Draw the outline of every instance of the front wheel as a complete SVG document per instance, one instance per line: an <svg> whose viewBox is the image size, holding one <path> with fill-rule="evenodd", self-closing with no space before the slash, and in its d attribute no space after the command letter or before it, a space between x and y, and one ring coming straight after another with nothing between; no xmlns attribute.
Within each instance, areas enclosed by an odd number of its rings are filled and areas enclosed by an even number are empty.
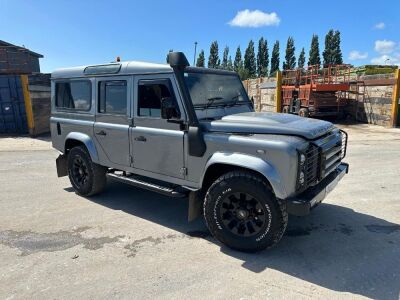
<svg viewBox="0 0 400 300"><path fill-rule="evenodd" d="M71 149L68 154L68 173L70 181L73 187L77 194L84 196L91 196L101 192L104 188L106 184L106 168L100 165L93 163L90 156L85 147L79 146Z"/></svg>
<svg viewBox="0 0 400 300"><path fill-rule="evenodd" d="M234 171L223 175L212 184L207 193L204 204L204 215L207 226L214 237L231 248L242 251L249 252L256 252L272 246L279 242L286 229L288 218L286 208L286 204L282 201L276 198L263 178L253 173L244 171Z"/></svg>

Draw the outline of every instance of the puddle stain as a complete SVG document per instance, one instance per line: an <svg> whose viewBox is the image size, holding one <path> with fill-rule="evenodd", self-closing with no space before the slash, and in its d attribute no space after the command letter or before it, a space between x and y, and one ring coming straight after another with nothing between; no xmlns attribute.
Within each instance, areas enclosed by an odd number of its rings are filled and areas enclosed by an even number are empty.
<svg viewBox="0 0 400 300"><path fill-rule="evenodd" d="M162 238L154 238L150 236L145 238L137 240L132 243L128 244L124 247L128 252L127 257L135 257L140 248L141 248L145 245L143 244L150 244L151 246L155 246L161 243L162 243ZM170 235L165 238L173 238L176 236Z"/></svg>
<svg viewBox="0 0 400 300"><path fill-rule="evenodd" d="M70 231L61 231L50 233L38 233L30 231L18 231L8 230L0 232L0 244L2 244L12 248L16 248L21 251L20 256L25 256L39 252L47 252L62 251L82 244L85 249L94 250L101 249L105 244L114 243L125 236L87 238L82 236L81 233L91 228L89 227L81 227Z"/></svg>

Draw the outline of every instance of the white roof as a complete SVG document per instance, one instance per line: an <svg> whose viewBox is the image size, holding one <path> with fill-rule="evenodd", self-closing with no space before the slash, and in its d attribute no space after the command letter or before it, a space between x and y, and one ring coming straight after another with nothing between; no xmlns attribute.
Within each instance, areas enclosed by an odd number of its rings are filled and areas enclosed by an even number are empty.
<svg viewBox="0 0 400 300"><path fill-rule="evenodd" d="M102 74L99 76L108 76L128 74L165 73L170 73L174 70L167 64L158 64L145 62L133 61L126 61L124 62L120 62L121 68L119 72L115 74ZM52 72L52 79L61 78L89 77L98 76L100 75L85 75L84 72L85 68L89 67L89 66L83 66L67 68L58 69ZM112 65L117 64L115 63L108 64L90 65L90 67L99 66Z"/></svg>

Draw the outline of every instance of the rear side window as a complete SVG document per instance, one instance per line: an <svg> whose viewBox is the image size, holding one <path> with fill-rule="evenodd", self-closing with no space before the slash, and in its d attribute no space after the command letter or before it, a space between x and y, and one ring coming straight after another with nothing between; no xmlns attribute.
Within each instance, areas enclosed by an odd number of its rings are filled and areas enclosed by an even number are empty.
<svg viewBox="0 0 400 300"><path fill-rule="evenodd" d="M127 81L101 81L99 85L100 92L99 93L100 97L99 98L99 113L106 113L120 115L126 115L127 111Z"/></svg>
<svg viewBox="0 0 400 300"><path fill-rule="evenodd" d="M60 82L56 83L56 107L61 108L76 110L81 110L86 111L90 110L91 106L91 82L86 80L84 81L80 81Z"/></svg>
<svg viewBox="0 0 400 300"><path fill-rule="evenodd" d="M170 87L169 81L165 80L159 81L148 81L144 80L139 82L138 95L138 116L152 117L161 118L161 99L166 98L173 97Z"/></svg>

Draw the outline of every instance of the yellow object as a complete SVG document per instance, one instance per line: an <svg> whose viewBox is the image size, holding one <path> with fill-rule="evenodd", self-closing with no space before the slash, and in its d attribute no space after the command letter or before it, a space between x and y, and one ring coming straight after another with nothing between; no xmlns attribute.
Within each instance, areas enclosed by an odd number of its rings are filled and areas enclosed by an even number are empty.
<svg viewBox="0 0 400 300"><path fill-rule="evenodd" d="M281 71L277 71L276 74L276 108L276 112L281 112L282 107L281 109L282 103L281 104L282 92L282 75Z"/></svg>
<svg viewBox="0 0 400 300"><path fill-rule="evenodd" d="M395 72L395 79L396 79L393 90L392 109L392 125L393 127L400 126L400 125L398 122L399 101L400 87L400 69L397 69Z"/></svg>
<svg viewBox="0 0 400 300"><path fill-rule="evenodd" d="M28 87L28 76L26 75L21 75L21 81L24 99L27 119L28 128L30 133L32 133L34 129L34 122L33 115L32 104Z"/></svg>

